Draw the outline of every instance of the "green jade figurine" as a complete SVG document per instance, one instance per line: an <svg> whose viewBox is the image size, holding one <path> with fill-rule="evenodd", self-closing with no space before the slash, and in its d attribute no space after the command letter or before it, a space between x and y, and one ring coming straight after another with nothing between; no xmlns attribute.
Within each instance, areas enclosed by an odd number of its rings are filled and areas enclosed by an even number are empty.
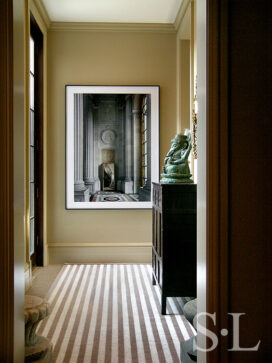
<svg viewBox="0 0 272 363"><path fill-rule="evenodd" d="M185 134L178 133L172 141L171 147L164 160L165 165L162 169L163 173L161 175L160 183L193 183L191 176L188 159L192 146L191 135L189 130L185 129Z"/></svg>

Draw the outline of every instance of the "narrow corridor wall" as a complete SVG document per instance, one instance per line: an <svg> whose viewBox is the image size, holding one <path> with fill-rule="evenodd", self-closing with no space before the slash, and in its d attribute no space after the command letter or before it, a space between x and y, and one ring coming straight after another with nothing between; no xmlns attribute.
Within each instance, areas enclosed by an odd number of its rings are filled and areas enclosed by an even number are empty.
<svg viewBox="0 0 272 363"><path fill-rule="evenodd" d="M60 30L50 30L48 34L48 137L47 141L48 155L48 184L47 188L48 204L48 238L50 263L72 262L147 262L151 260L151 237L152 216L150 210L118 210L114 211L65 210L65 84L84 85L160 85L160 152L161 161L168 150L171 139L176 132L176 33L126 32L111 32Z"/></svg>

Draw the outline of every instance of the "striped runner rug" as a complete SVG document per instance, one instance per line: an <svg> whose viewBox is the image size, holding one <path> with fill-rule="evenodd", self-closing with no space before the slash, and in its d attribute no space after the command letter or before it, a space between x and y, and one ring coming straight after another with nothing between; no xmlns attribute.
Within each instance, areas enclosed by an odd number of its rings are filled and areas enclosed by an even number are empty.
<svg viewBox="0 0 272 363"><path fill-rule="evenodd" d="M72 265L68 264L63 267L51 288L46 299L51 303L51 314L39 324L38 334L48 337L54 345L53 362L90 363L125 363L134 362L143 363L147 362L160 363L180 362L180 342L195 335L195 331L180 312L178 305L178 299L168 299L167 306L169 315L164 316L160 315L160 288L151 284L151 266L143 264L130 264Z"/></svg>

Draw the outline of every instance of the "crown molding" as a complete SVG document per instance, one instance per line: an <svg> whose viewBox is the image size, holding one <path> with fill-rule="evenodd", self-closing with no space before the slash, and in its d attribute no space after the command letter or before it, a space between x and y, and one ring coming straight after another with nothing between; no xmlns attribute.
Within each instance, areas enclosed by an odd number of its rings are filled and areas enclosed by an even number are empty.
<svg viewBox="0 0 272 363"><path fill-rule="evenodd" d="M183 0L180 7L176 17L175 21L173 25L174 25L175 30L176 32L179 28L185 15L190 3L194 0Z"/></svg>
<svg viewBox="0 0 272 363"><path fill-rule="evenodd" d="M82 31L105 32L109 31L116 32L144 32L167 33L176 33L184 17L189 5L192 0L183 0L180 7L178 12L174 23L138 23L96 22L55 22L51 20L42 0L32 0L35 5L47 28L51 31Z"/></svg>
<svg viewBox="0 0 272 363"><path fill-rule="evenodd" d="M106 32L110 31L115 32L144 32L167 33L176 33L176 28L175 30L174 24L166 23L167 24L159 23L126 23L92 22L51 22L49 30L52 31L81 31Z"/></svg>
<svg viewBox="0 0 272 363"><path fill-rule="evenodd" d="M37 9L41 17L45 24L48 29L50 28L51 20L45 7L42 0L33 0L33 2Z"/></svg>

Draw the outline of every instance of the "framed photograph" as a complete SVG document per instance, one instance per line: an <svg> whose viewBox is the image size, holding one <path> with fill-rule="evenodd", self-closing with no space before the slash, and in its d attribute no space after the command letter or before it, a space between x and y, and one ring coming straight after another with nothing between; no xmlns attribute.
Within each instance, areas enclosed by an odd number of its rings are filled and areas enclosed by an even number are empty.
<svg viewBox="0 0 272 363"><path fill-rule="evenodd" d="M152 182L159 182L159 86L86 86L66 85L66 209L139 209L152 208Z"/></svg>

